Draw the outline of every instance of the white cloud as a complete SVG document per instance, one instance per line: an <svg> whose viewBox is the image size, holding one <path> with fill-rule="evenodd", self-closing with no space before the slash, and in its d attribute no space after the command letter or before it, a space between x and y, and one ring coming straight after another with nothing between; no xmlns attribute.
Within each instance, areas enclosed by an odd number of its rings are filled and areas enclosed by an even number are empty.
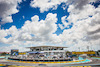
<svg viewBox="0 0 100 67"><path fill-rule="evenodd" d="M18 13L18 9L17 8L19 2L20 4L21 0L0 0L0 16L1 20L0 24L9 23L13 22L12 17L11 15L17 13Z"/></svg>
<svg viewBox="0 0 100 67"><path fill-rule="evenodd" d="M59 24L59 26L62 30L67 27L68 29L70 24L71 26L71 24L72 23L67 21L67 16L64 16L61 18L62 24Z"/></svg>
<svg viewBox="0 0 100 67"><path fill-rule="evenodd" d="M39 22L39 17L36 15L31 18L32 21L26 21L23 27L22 28L22 32L23 30L24 34L28 32L30 32L28 34L30 35L31 34L35 35L33 37L31 36L32 39L27 39L30 41L34 41L43 42L41 41L46 42L54 41L51 39L51 36L57 37L58 36L52 33L56 32L57 28L57 23L56 25L57 20L56 16L58 15L50 13L46 16L46 19L44 20L40 20ZM29 37L29 36L28 35L28 37ZM23 37L22 38L23 40Z"/></svg>
<svg viewBox="0 0 100 67"><path fill-rule="evenodd" d="M3 17L2 22L8 23L7 22L11 23L9 22L13 22L12 17L13 16L8 16L4 18Z"/></svg>
<svg viewBox="0 0 100 67"><path fill-rule="evenodd" d="M25 51L29 51L29 49L26 49L26 47L21 46L13 44L14 45L0 47L1 50L0 51L9 52L12 50L10 49L18 49L19 51L20 52Z"/></svg>
<svg viewBox="0 0 100 67"><path fill-rule="evenodd" d="M36 14L35 16L31 18L32 22L30 21L26 21L23 27L22 28L23 31L28 31L30 33L36 35L34 36L39 36L43 35L44 36L49 34L50 32L50 34L55 32L57 29L57 25L55 24L57 21L56 15L57 16L56 14L49 13L46 17L46 18L47 19L38 21L39 19L39 18Z"/></svg>
<svg viewBox="0 0 100 67"><path fill-rule="evenodd" d="M60 42L61 40L58 38L60 37L53 33L55 33L57 29L57 23L56 25L57 19L57 14L48 13L45 19L46 20L40 20L39 22L39 17L36 15L31 18L31 21L27 20L24 25L23 25L21 29L18 29L14 26L11 27L11 28L4 30L0 30L0 32L2 32L5 34L0 34L0 39L1 37L0 42L2 43L9 44L20 45L18 46L23 45L28 45L30 44L35 45L39 44L37 45L42 45L48 43L55 43L55 44ZM9 35L10 35L12 35L8 38L4 38Z"/></svg>
<svg viewBox="0 0 100 67"><path fill-rule="evenodd" d="M44 13L42 12L47 11L50 9L54 9L53 10L57 9L58 5L61 5L59 4L64 3L68 1L66 0L35 0L31 1L31 4L30 5L35 8L38 8L36 7L40 8L40 12Z"/></svg>
<svg viewBox="0 0 100 67"><path fill-rule="evenodd" d="M70 15L67 19L68 21L73 22L77 22L77 21L86 19L90 16L94 15L95 14L95 10L96 10L94 6L89 4L85 5L83 8L83 10L76 9L74 6L75 5L70 5L68 9L68 12L70 12Z"/></svg>
<svg viewBox="0 0 100 67"><path fill-rule="evenodd" d="M55 34L55 33L57 30L57 14L48 13L45 19L46 20L39 20L39 16L35 15L36 16L31 17L31 21L27 20L23 26L22 25L21 29L18 29L14 26L11 27L11 28L4 30L0 30L0 41L1 43L10 44L14 44L9 47L9 51L11 47L12 48L14 48L16 44L17 46L16 48L22 49L21 48L24 46L20 47L18 46L25 45L29 46L38 45L56 44L61 45L59 44L68 46L71 48L68 48L69 50L78 51L78 48L81 47L81 50L85 51L87 46L91 46L95 48L91 48L97 50L100 48L96 48L99 46L100 42L100 18L99 20L100 14L100 6L96 8L92 5L88 3L90 3L90 0L87 1L83 0L81 1L77 0L71 4L68 9L69 14L68 18L67 16L64 16L61 18L62 22L63 23L58 25L64 30L60 35ZM52 2L55 0L51 0L50 2L46 1L45 0L43 4L43 1L37 0L33 0L31 4L32 7L39 7L41 12L47 11L51 8L56 7L65 1L61 1L57 0L56 5L54 2L52 6ZM63 29L65 28L72 22L73 22L73 26L71 29ZM12 36L8 38L4 38L9 35L11 35ZM70 0L72 1L67 3L70 3L74 0ZM46 4L48 6L45 6L45 2ZM4 48L8 49L7 48L7 47L3 47ZM1 46L0 50L1 49L3 48ZM80 3L85 2L82 4Z"/></svg>
<svg viewBox="0 0 100 67"><path fill-rule="evenodd" d="M73 4L76 10L77 9L81 9L79 10L83 9L84 6L90 3L98 1L96 0L68 0L67 5L69 4Z"/></svg>
<svg viewBox="0 0 100 67"><path fill-rule="evenodd" d="M41 13L44 13L42 12L47 11L51 9L56 10L59 4L60 6L61 3L65 3L65 5L62 5L62 8L65 10L66 9L68 5L73 4L76 9L83 9L84 5L86 5L93 2L96 2L98 0L32 0L30 4L31 7L35 8L39 8Z"/></svg>
<svg viewBox="0 0 100 67"><path fill-rule="evenodd" d="M95 47L91 49L98 50L100 49L96 47L99 47L100 39L100 18L99 20L100 14L100 6L96 8L92 5L91 4L87 4L82 6L82 9L77 8L76 10L76 6L72 4L72 5L69 6L68 11L70 14L67 18L67 21L69 21L69 23L72 22L74 23L72 28L67 30L64 30L62 34L60 34L61 41L62 39L64 43L65 41L66 43L66 45L71 45L69 49L70 50L78 50L78 46L79 47L83 48L81 50L85 51L87 49L84 47L89 46ZM65 20L66 22L66 19Z"/></svg>

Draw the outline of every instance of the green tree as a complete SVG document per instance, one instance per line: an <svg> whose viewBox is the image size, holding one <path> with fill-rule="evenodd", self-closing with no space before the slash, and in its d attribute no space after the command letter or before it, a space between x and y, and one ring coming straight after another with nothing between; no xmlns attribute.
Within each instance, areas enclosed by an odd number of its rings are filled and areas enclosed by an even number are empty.
<svg viewBox="0 0 100 67"><path fill-rule="evenodd" d="M3 56L5 56L7 54L4 52L0 54Z"/></svg>

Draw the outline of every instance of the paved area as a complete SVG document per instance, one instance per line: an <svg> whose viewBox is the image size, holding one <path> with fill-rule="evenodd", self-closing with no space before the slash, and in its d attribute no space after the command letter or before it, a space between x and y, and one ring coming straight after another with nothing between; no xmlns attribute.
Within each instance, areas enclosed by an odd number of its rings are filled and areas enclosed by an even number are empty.
<svg viewBox="0 0 100 67"><path fill-rule="evenodd" d="M43 66L48 67L66 67L71 66L69 67L74 66L72 67L77 66L85 66L89 67L87 66L96 67L100 67L100 60L95 59L91 59L92 61L93 62L83 63L72 64L60 63L53 63L47 64L43 64L39 63L41 64L37 63L25 63L13 62L5 60L0 60L0 64L4 64L9 66L10 65L24 66L37 66L35 67L40 66L41 66L45 67Z"/></svg>

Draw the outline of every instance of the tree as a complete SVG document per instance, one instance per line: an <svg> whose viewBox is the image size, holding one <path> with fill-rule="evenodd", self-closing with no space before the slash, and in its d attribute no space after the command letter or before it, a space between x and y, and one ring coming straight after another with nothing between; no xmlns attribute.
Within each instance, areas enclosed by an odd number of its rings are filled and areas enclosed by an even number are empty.
<svg viewBox="0 0 100 67"><path fill-rule="evenodd" d="M4 52L0 54L3 56L6 55L6 52Z"/></svg>

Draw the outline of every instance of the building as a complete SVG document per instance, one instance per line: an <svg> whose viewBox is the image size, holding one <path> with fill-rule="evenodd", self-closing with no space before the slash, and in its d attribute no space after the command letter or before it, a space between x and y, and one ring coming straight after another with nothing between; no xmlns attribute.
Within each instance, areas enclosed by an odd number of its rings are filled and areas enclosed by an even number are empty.
<svg viewBox="0 0 100 67"><path fill-rule="evenodd" d="M11 55L14 56L18 55L19 54L19 50L17 49L11 49Z"/></svg>
<svg viewBox="0 0 100 67"><path fill-rule="evenodd" d="M27 61L34 61L39 62L39 61L43 62L47 62L50 61L48 62L57 61L70 61L74 59L71 58L66 56L66 50L63 49L68 47L51 46L37 46L35 47L26 47L30 49L30 51L24 52L19 52L19 55L13 55L8 58L9 59L14 60ZM14 50L14 52L15 52L15 51Z"/></svg>
<svg viewBox="0 0 100 67"><path fill-rule="evenodd" d="M66 51L63 49L68 47L64 47L54 46L38 46L34 47L26 47L30 49L29 53L28 51L29 55L35 55L36 57L36 55L40 57L41 55L45 57L46 58L54 58L52 57L61 58L65 58L66 56Z"/></svg>

